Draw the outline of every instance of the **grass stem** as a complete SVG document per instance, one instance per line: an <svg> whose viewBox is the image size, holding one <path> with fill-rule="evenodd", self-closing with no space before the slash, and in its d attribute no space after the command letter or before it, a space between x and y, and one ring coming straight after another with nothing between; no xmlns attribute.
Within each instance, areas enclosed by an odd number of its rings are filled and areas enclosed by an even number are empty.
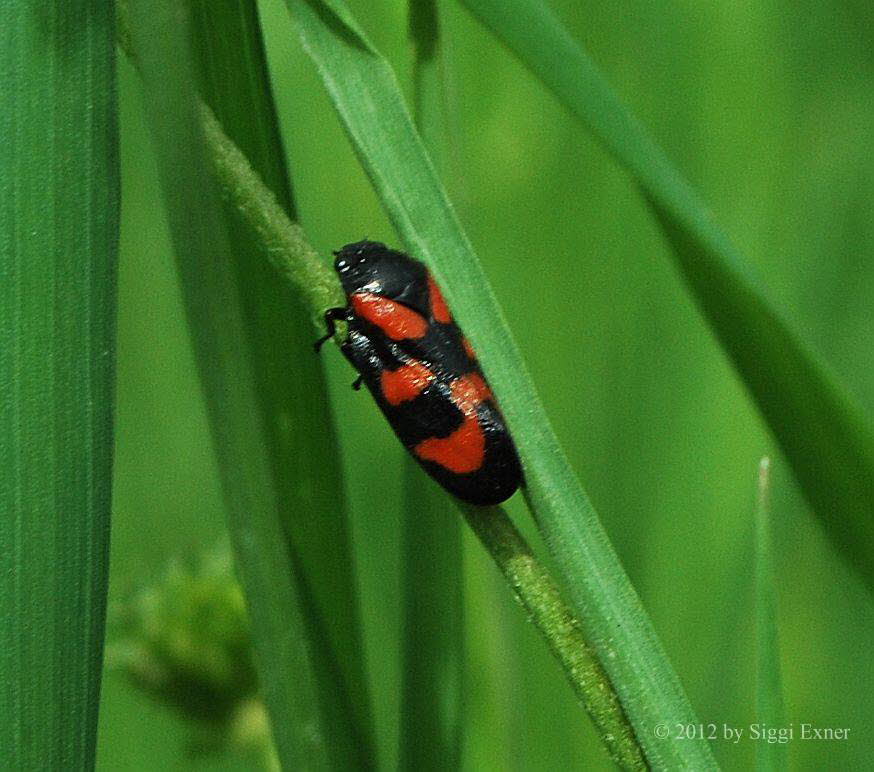
<svg viewBox="0 0 874 772"><path fill-rule="evenodd" d="M633 729L608 677L585 638L578 619L562 598L557 586L502 508L463 506L462 510L468 523L490 554L562 667L570 684L594 723L613 760L624 769L646 769L643 755Z"/></svg>

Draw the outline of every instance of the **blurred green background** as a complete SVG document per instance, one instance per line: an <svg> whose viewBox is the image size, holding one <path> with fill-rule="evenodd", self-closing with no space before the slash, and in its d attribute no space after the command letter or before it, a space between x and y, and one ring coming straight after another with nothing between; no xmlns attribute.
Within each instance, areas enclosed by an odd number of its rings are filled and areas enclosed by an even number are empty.
<svg viewBox="0 0 874 772"><path fill-rule="evenodd" d="M787 722L850 728L849 740L791 742L788 755L793 769L866 768L874 751L874 606L866 590L827 545L767 431L673 270L662 236L630 180L536 81L455 3L443 8L452 139L446 184L528 361L560 438L638 590L703 723L747 727L755 720L752 590L752 521L757 463L764 453L775 457L772 508ZM799 329L825 355L870 413L874 400L874 5L859 1L628 2L621 5L550 1L756 266ZM120 68L123 200L119 317L118 422L110 601L159 574L169 558L210 548L224 533L222 505L137 78L125 61ZM463 760L466 769L589 769L610 766L563 677L480 546L465 534L468 673ZM342 440L381 766L395 767L399 689L401 448L367 396L348 389L354 374L332 349L324 354ZM280 0L261 3L273 79L302 224L321 253L364 237L398 243L350 149ZM99 769L249 769L244 757L192 758L187 751L189 726L108 671L103 685L98 761ZM410 63L404 1L359 0L349 3L379 49L390 58L408 92ZM715 741L716 758L729 770L751 766L756 743ZM516 501L510 508L532 540L537 540Z"/></svg>

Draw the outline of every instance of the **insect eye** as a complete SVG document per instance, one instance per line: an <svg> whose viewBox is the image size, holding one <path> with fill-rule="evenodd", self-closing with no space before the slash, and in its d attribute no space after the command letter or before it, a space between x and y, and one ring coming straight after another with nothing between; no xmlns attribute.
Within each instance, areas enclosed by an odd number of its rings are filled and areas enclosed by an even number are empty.
<svg viewBox="0 0 874 772"><path fill-rule="evenodd" d="M337 272L349 272L364 268L370 265L371 261L368 256L361 250L350 250L348 247L335 253L336 257L334 265Z"/></svg>

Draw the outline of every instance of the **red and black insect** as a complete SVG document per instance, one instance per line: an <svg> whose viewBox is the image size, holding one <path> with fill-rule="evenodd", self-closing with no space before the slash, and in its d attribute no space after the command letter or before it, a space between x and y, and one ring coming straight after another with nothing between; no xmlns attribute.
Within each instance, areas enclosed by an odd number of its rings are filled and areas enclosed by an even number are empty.
<svg viewBox="0 0 874 772"><path fill-rule="evenodd" d="M348 333L340 349L360 375L354 386L366 385L402 443L429 475L456 497L476 505L489 505L503 502L520 486L522 474L515 446L470 345L456 325L438 286L422 263L379 242L363 241L347 245L336 253L335 266L348 301L348 307L329 309L325 314L327 334L316 343L316 350L335 333L335 321L342 320L348 323Z"/></svg>

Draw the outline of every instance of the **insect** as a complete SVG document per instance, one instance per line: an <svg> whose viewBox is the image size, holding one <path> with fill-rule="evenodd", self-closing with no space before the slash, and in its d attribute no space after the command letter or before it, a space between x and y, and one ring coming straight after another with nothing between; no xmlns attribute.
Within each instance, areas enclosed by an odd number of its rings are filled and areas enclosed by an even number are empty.
<svg viewBox="0 0 874 772"><path fill-rule="evenodd" d="M353 388L365 384L404 446L431 477L459 499L478 505L500 504L519 487L523 475L514 443L470 344L457 326L436 282L422 263L379 242L363 241L346 245L335 253L335 267L347 299L348 307L327 309L325 316L327 334L316 343L316 351L335 334L337 320L348 323L348 334L339 348L359 374Z"/></svg>

